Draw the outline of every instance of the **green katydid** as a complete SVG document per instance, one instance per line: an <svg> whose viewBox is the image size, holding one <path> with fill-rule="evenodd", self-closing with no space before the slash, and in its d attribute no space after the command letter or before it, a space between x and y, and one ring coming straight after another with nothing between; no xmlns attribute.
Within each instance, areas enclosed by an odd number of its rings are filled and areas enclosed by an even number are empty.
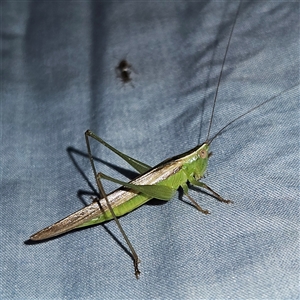
<svg viewBox="0 0 300 300"><path fill-rule="evenodd" d="M50 238L67 232L74 229L97 224L114 219L123 235L133 255L136 277L138 278L140 272L138 268L139 259L135 251L123 230L117 218L130 212L153 198L167 201L171 199L178 188L182 188L184 193L192 202L197 209L207 215L208 211L201 208L188 194L188 183L209 190L215 198L222 202L229 203L232 201L224 199L204 183L199 181L205 174L208 162L210 156L209 149L211 143L221 132L231 124L240 118L277 97L278 95L264 102L243 114L229 123L220 130L214 137L209 139L210 129L212 124L212 120L223 68L225 61L238 12L237 11L234 23L232 27L224 57L223 62L215 95L210 124L207 136L206 142L193 148L189 151L175 157L166 160L152 168L146 164L124 154L113 147L89 130L85 134L87 148L93 171L99 192L104 198L97 198L94 202L87 206L50 226L36 233L30 237L31 240L36 241ZM110 177L104 174L96 172L90 146L89 137L96 139L98 141L121 157L140 173L138 177L128 183ZM122 185L122 187L106 195L100 179L106 179Z"/></svg>
<svg viewBox="0 0 300 300"><path fill-rule="evenodd" d="M154 198L166 201L170 200L178 188L182 188L184 193L191 201L198 210L205 214L209 214L208 210L202 209L192 197L188 193L188 187L187 183L209 190L213 196L221 202L232 203L232 201L224 199L204 183L199 181L205 174L208 162L210 156L209 149L211 142L226 128L234 122L256 109L279 96L279 94L261 103L232 121L225 126L212 138L190 150L180 155L168 159L152 168L146 164L124 154L113 147L89 130L85 132L86 141L89 155L99 192L104 197L100 199L98 197L94 202L61 220L47 227L32 235L30 239L34 241L39 241L60 235L75 229L105 222L115 218L118 226L131 250L133 256L135 268L135 274L138 279L140 272L138 268L139 259L135 251L123 230L117 218L130 212ZM113 178L101 173L97 173L94 164L89 141L89 137L92 137L107 147L121 157L141 174L138 177L128 183ZM101 182L101 178L109 180L122 185L122 187L106 195Z"/></svg>

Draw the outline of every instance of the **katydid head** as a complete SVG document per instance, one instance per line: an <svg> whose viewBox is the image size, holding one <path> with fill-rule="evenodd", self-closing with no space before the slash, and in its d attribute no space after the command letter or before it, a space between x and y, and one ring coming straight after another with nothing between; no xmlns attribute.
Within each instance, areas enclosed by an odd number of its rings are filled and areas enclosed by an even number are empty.
<svg viewBox="0 0 300 300"><path fill-rule="evenodd" d="M209 144L205 142L205 143L202 144L189 151L189 155L187 157L186 163L183 164L183 168L188 178L193 177L197 180L198 180L203 177L203 176L206 171L207 166L208 164L208 160L210 156L209 149Z"/></svg>
<svg viewBox="0 0 300 300"><path fill-rule="evenodd" d="M209 144L205 142L200 147L197 152L198 160L198 162L195 168L194 172L194 176L196 180L198 180L203 177L203 176L206 171L207 166L209 157L210 157L209 148L210 145Z"/></svg>

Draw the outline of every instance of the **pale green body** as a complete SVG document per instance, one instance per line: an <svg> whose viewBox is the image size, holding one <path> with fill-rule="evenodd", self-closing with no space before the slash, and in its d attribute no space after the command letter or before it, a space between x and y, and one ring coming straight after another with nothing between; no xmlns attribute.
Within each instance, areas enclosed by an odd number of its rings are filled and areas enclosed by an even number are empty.
<svg viewBox="0 0 300 300"><path fill-rule="evenodd" d="M130 212L153 198L168 201L179 187L183 188L185 194L187 194L187 182L198 185L198 180L202 178L206 170L209 156L208 152L209 148L208 143L204 143L183 154L167 160L161 163L152 169L146 165L143 164L144 173L128 184L124 183L123 184L130 187L122 187L107 195L108 200L111 205L116 216L121 216ZM31 236L30 240L41 240L53 237L69 231L73 229L92 225L111 220L113 217L104 198L91 204ZM143 192L139 191L139 187L144 188ZM116 150L109 145L112 150ZM120 151L116 154L120 155Z"/></svg>

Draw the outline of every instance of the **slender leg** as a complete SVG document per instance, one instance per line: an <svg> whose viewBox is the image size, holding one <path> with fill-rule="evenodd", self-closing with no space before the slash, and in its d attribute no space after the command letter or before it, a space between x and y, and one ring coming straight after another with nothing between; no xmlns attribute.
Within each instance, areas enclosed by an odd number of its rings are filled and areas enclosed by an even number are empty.
<svg viewBox="0 0 300 300"><path fill-rule="evenodd" d="M183 191L185 196L186 195L189 199L199 211L205 214L209 214L209 211L207 210L202 209L200 205L188 194L188 187L186 183L182 185Z"/></svg>
<svg viewBox="0 0 300 300"><path fill-rule="evenodd" d="M234 202L230 200L226 200L219 195L219 194L214 191L209 187L205 184L205 183L194 180L192 180L191 183L192 184L196 186L198 186L208 190L220 201L228 204L231 203L232 203Z"/></svg>
<svg viewBox="0 0 300 300"><path fill-rule="evenodd" d="M207 185L203 183L201 183L201 186L206 189L210 191L218 200L227 204L232 203L234 202L230 200L227 200L223 198L217 193L214 191L209 187Z"/></svg>
<svg viewBox="0 0 300 300"><path fill-rule="evenodd" d="M199 205L189 194L185 193L185 194L195 206L199 211L205 214L209 214L211 213L207 210L202 209Z"/></svg>
<svg viewBox="0 0 300 300"><path fill-rule="evenodd" d="M140 273L138 266L140 262L139 258L134 249L123 229L112 208L111 205L108 200L102 184L100 179L101 178L97 176L97 174L90 146L89 137L93 137L95 135L89 130L85 131L85 136L88 153L91 164L96 182L97 184L99 193L105 198L108 207L116 223L126 242L131 251L132 255L134 261L135 275L138 280Z"/></svg>

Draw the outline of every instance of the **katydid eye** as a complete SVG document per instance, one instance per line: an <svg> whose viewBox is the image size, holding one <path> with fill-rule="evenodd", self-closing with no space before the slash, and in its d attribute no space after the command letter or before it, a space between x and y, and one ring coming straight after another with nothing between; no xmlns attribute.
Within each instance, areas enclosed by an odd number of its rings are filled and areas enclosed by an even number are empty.
<svg viewBox="0 0 300 300"><path fill-rule="evenodd" d="M199 156L204 159L205 158L207 158L207 151L203 149L199 151Z"/></svg>

